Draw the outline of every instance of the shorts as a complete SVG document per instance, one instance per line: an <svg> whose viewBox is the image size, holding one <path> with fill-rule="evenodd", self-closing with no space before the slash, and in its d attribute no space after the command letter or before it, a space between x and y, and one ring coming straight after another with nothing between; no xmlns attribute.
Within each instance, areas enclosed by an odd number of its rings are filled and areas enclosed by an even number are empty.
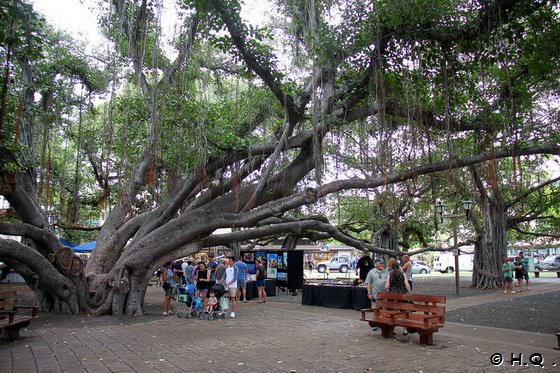
<svg viewBox="0 0 560 373"><path fill-rule="evenodd" d="M239 279L237 280L237 284L239 289L246 289L246 282L244 278L243 279Z"/></svg>
<svg viewBox="0 0 560 373"><path fill-rule="evenodd" d="M229 287L227 291L228 296L231 298L235 298L237 293L237 288L235 287Z"/></svg>
<svg viewBox="0 0 560 373"><path fill-rule="evenodd" d="M529 276L527 272L525 272L522 274L522 278L523 278L528 281L529 280Z"/></svg>
<svg viewBox="0 0 560 373"><path fill-rule="evenodd" d="M169 296L171 296L173 292L174 288L172 287L170 287L166 289L163 289L166 297Z"/></svg>
<svg viewBox="0 0 560 373"><path fill-rule="evenodd" d="M256 286L262 288L266 287L265 286L265 279L257 279L256 282Z"/></svg>
<svg viewBox="0 0 560 373"><path fill-rule="evenodd" d="M505 276L504 279L505 282L512 282L513 280L513 278L509 276Z"/></svg>

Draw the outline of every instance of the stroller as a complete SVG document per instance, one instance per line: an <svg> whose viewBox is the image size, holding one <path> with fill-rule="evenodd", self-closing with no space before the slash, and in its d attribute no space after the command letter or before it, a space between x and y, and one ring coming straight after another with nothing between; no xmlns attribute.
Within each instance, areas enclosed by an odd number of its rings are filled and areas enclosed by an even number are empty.
<svg viewBox="0 0 560 373"><path fill-rule="evenodd" d="M221 284L217 283L212 286L208 292L208 295L212 291L214 292L217 299L218 299L218 303L212 311L208 312L204 311L200 312L199 317L201 320L207 318L208 320L212 320L219 317L226 318L227 314L226 310L229 308L228 301L227 297L224 297L225 287Z"/></svg>
<svg viewBox="0 0 560 373"><path fill-rule="evenodd" d="M190 284L185 287L178 287L178 296L177 298L178 302L182 303L182 309L177 313L177 317L182 318L191 318L196 316L201 313L202 307L202 301L200 297L195 297L195 284Z"/></svg>

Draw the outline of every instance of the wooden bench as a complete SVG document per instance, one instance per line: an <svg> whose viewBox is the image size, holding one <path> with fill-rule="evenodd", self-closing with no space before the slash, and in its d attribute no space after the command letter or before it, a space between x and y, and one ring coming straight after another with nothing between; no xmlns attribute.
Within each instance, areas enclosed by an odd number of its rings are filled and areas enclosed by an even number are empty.
<svg viewBox="0 0 560 373"><path fill-rule="evenodd" d="M406 327L409 333L418 333L420 337L420 343L426 345L433 345L433 333L438 331L444 324L445 308L446 296L441 296L418 294L402 294L398 293L378 292L374 308L362 309L360 320L368 322L372 326L378 326L382 329L382 337L389 338L394 336L394 330L395 326L399 326Z"/></svg>
<svg viewBox="0 0 560 373"><path fill-rule="evenodd" d="M31 320L38 318L38 306L20 306L16 305L16 290L2 290L0 293L0 330L2 330L1 340L11 340L19 338L19 329L28 326ZM28 310L23 314L19 312L21 310Z"/></svg>
<svg viewBox="0 0 560 373"><path fill-rule="evenodd" d="M535 278L539 278L541 272L543 273L546 272L556 272L557 277L560 278L560 269L556 270L542 270L542 271L537 270L533 271L534 275Z"/></svg>

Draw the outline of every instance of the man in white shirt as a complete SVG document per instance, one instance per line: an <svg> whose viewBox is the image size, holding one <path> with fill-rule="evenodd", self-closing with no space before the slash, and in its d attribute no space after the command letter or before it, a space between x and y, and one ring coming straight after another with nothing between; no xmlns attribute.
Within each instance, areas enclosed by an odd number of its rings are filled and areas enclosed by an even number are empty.
<svg viewBox="0 0 560 373"><path fill-rule="evenodd" d="M228 266L225 270L221 283L228 288L227 292L230 302L231 310L230 317L235 318L235 301L237 290L237 286L238 268L234 264L234 260L231 256L228 261Z"/></svg>
<svg viewBox="0 0 560 373"><path fill-rule="evenodd" d="M384 267L384 259L380 258L375 258L375 268L369 271L365 281L367 288L367 295L368 299L372 302L372 308L375 307L375 302L378 292L385 291L385 284L389 273ZM370 321L370 326L372 326L372 330L375 331L379 329L377 325L373 324Z"/></svg>

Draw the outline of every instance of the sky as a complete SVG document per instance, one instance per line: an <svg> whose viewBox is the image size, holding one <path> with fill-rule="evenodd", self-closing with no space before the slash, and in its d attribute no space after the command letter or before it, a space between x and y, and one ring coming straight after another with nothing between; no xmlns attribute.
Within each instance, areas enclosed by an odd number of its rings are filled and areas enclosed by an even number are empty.
<svg viewBox="0 0 560 373"><path fill-rule="evenodd" d="M56 27L67 31L77 38L83 40L88 40L94 42L102 42L102 38L97 30L97 18L94 13L89 9L87 4L94 6L96 1L88 0L30 0L35 10L44 15L49 23Z"/></svg>
<svg viewBox="0 0 560 373"><path fill-rule="evenodd" d="M97 0L30 0L35 10L44 15L48 22L57 28L65 30L79 40L84 40L97 45L103 45L104 41L97 29L97 16L96 12L97 4ZM245 0L242 15L245 18L253 20L253 22L260 23L266 18L265 14L268 8L265 0ZM163 12L162 17L164 25L164 34L168 33L172 34L173 20L175 12L175 4L176 0L163 0Z"/></svg>

